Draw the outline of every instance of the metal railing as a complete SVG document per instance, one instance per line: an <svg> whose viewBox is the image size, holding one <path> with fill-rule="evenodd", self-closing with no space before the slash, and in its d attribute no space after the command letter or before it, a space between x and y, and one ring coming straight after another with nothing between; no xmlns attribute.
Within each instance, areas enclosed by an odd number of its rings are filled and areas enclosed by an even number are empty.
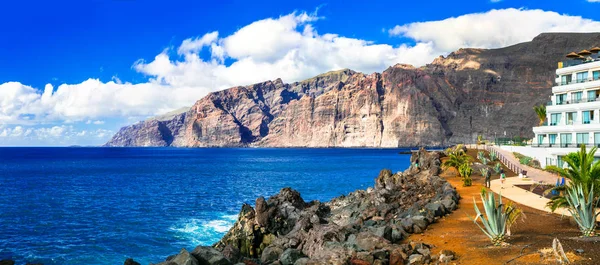
<svg viewBox="0 0 600 265"><path fill-rule="evenodd" d="M518 165L513 163L506 157L501 153L496 150L490 146L487 145L483 148L490 153L495 153L498 158L499 161L503 164L510 170L516 174L518 174L524 170Z"/></svg>

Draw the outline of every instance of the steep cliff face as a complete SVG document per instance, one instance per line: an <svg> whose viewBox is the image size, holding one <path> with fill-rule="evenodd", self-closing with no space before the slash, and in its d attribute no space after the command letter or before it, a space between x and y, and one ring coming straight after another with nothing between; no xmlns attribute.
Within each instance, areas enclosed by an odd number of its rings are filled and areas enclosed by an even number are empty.
<svg viewBox="0 0 600 265"><path fill-rule="evenodd" d="M323 74L301 82L286 84L279 79L242 87L236 87L210 94L196 102L186 113L174 116L169 120L151 120L122 128L106 146L184 146L195 147L218 146L337 147L390 147L428 145L433 146L473 141L479 134L485 135L532 136L531 127L537 123L533 105L548 102L555 75L556 64L566 53L591 47L600 43L600 34L581 34L559 33L555 34L541 34L532 41L500 49L461 49L445 57L439 57L430 64L420 68L404 65L395 65L381 73L365 74L346 69Z"/></svg>

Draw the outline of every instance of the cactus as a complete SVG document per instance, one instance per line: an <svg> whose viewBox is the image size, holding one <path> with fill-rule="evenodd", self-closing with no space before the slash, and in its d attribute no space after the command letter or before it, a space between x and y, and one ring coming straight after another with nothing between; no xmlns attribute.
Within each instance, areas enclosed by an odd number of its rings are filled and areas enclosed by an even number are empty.
<svg viewBox="0 0 600 265"><path fill-rule="evenodd" d="M567 188L565 198L569 206L568 210L576 221L584 237L594 236L596 227L596 218L600 213L595 213L594 192L593 185L586 198L582 184L574 185Z"/></svg>
<svg viewBox="0 0 600 265"><path fill-rule="evenodd" d="M481 197L486 215L483 215L477 205L474 197L474 208L477 214L477 215L473 221L479 227L495 246L499 246L503 244L506 238L507 224L509 220L509 217L515 208L504 207L501 195L499 195L499 199L497 203L494 193L482 191ZM480 219L483 226L479 224L478 219Z"/></svg>

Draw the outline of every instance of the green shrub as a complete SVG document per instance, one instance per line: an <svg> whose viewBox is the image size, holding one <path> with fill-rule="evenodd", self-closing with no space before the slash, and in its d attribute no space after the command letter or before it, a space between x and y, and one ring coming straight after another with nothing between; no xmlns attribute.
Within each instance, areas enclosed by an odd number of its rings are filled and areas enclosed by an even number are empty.
<svg viewBox="0 0 600 265"><path fill-rule="evenodd" d="M519 159L520 164L527 165L529 165L533 159L530 157L525 156Z"/></svg>
<svg viewBox="0 0 600 265"><path fill-rule="evenodd" d="M463 182L463 186L467 187L472 185L472 179L471 177L473 170L470 164L471 163L465 163L459 166L459 173L461 177Z"/></svg>

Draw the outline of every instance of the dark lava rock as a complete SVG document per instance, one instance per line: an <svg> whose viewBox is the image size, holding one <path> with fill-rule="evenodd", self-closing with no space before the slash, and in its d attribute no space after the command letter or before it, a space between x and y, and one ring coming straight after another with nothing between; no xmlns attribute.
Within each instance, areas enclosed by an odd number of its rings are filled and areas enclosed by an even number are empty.
<svg viewBox="0 0 600 265"><path fill-rule="evenodd" d="M164 262L162 262L155 265L200 265L196 258L191 255L187 250L183 249L182 249L179 254L170 257Z"/></svg>
<svg viewBox="0 0 600 265"><path fill-rule="evenodd" d="M219 251L212 247L198 246L190 254L195 257L198 261L200 265L231 265L232 263Z"/></svg>
<svg viewBox="0 0 600 265"><path fill-rule="evenodd" d="M273 262L279 259L283 252L284 251L280 248L275 246L267 246L262 253L261 258L261 262L265 264L268 264Z"/></svg>
<svg viewBox="0 0 600 265"><path fill-rule="evenodd" d="M411 156L411 161L418 161L419 167L412 167L403 172L393 173L388 170L382 170L375 182L375 187L356 191L324 203L317 201L305 202L298 192L290 188L284 188L277 194L266 199L262 197L257 198L255 208L244 204L234 225L221 240L212 247L198 247L190 254L202 265L222 265L240 262L247 264L280 264L284 265L341 264L404 264L412 260L414 265L432 261L430 247L425 244L412 245L400 242L411 233L420 233L438 218L456 209L459 197L455 189L438 175L440 166L438 153L428 153L423 149Z"/></svg>
<svg viewBox="0 0 600 265"><path fill-rule="evenodd" d="M131 258L129 258L125 260L124 265L141 265L141 264L135 261Z"/></svg>
<svg viewBox="0 0 600 265"><path fill-rule="evenodd" d="M303 256L302 252L296 249L286 249L281 255L280 260L281 264L284 265L292 265L299 259L303 257Z"/></svg>
<svg viewBox="0 0 600 265"><path fill-rule="evenodd" d="M13 265L16 263L12 260L0 260L0 265Z"/></svg>

